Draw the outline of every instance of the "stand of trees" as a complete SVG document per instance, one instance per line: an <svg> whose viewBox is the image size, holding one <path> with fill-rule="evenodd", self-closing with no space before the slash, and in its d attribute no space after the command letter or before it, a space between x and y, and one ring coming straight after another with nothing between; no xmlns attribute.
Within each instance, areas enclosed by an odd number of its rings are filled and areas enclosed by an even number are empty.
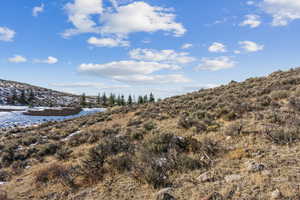
<svg viewBox="0 0 300 200"><path fill-rule="evenodd" d="M137 104L142 104L151 102L155 102L155 98L152 92L148 95L140 96L137 97L137 101L134 95L128 95L128 97L126 99L124 95L116 95L112 93L109 95L107 96L104 92L102 95L100 94L99 93L96 99L96 104L106 106L121 106ZM87 103L85 94L84 92L81 96L80 101L80 105L84 107L88 105L90 103Z"/></svg>
<svg viewBox="0 0 300 200"><path fill-rule="evenodd" d="M18 94L16 90L13 90L11 96L7 98L7 103L13 105L19 104L22 105L29 105L33 104L34 98L35 100L35 95L33 91L31 90L21 90Z"/></svg>

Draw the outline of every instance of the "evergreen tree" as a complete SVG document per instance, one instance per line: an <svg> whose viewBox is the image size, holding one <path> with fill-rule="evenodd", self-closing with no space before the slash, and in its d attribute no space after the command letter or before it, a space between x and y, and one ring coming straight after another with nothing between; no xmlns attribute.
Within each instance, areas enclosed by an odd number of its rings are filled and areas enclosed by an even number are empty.
<svg viewBox="0 0 300 200"><path fill-rule="evenodd" d="M24 90L21 90L21 94L19 98L18 97L18 102L22 105L26 105L27 104L25 92Z"/></svg>
<svg viewBox="0 0 300 200"><path fill-rule="evenodd" d="M143 103L147 103L148 101L148 96L146 94L143 98Z"/></svg>
<svg viewBox="0 0 300 200"><path fill-rule="evenodd" d="M83 93L80 99L80 105L83 107L87 105L86 98L86 97L85 93Z"/></svg>
<svg viewBox="0 0 300 200"><path fill-rule="evenodd" d="M129 95L128 98L127 103L128 105L132 105L133 104L133 100L131 95Z"/></svg>
<svg viewBox="0 0 300 200"><path fill-rule="evenodd" d="M124 95L121 95L121 104L122 106L126 105L125 99Z"/></svg>
<svg viewBox="0 0 300 200"><path fill-rule="evenodd" d="M149 102L155 102L155 98L153 94L154 93L150 93L149 100Z"/></svg>
<svg viewBox="0 0 300 200"><path fill-rule="evenodd" d="M18 100L18 98L16 90L12 90L12 94L10 102L10 104L16 104Z"/></svg>
<svg viewBox="0 0 300 200"><path fill-rule="evenodd" d="M107 104L107 98L105 93L103 93L102 98L103 105L106 106Z"/></svg>
<svg viewBox="0 0 300 200"><path fill-rule="evenodd" d="M116 102L118 106L119 106L123 105L121 103L121 98L119 94L116 101L118 102Z"/></svg>
<svg viewBox="0 0 300 200"><path fill-rule="evenodd" d="M29 93L28 102L29 103L33 103L31 102L35 99L35 95L33 91L33 90L30 89Z"/></svg>
<svg viewBox="0 0 300 200"><path fill-rule="evenodd" d="M141 96L139 96L138 99L138 104L143 104L144 102L144 98Z"/></svg>
<svg viewBox="0 0 300 200"><path fill-rule="evenodd" d="M115 95L111 93L108 101L109 101L109 105L112 106L114 106L116 101L115 96Z"/></svg>
<svg viewBox="0 0 300 200"><path fill-rule="evenodd" d="M96 101L98 105L101 104L101 99L100 92L97 97L97 100Z"/></svg>

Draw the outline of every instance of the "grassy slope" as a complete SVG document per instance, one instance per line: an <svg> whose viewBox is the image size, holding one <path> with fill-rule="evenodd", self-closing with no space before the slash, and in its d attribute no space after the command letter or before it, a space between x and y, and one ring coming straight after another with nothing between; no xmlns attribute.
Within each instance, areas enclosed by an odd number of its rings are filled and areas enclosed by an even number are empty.
<svg viewBox="0 0 300 200"><path fill-rule="evenodd" d="M300 180L299 168L300 150L299 140L300 110L300 69L284 72L276 72L265 78L252 78L240 83L233 82L228 85L167 99L161 102L133 107L116 108L108 112L52 124L21 130L17 129L7 133L2 133L0 137L1 161L0 179L9 181L6 185L0 186L0 190L6 191L9 199L155 199L158 191L165 187L172 187L170 194L177 199L213 199L212 194L221 196L225 199L272 199L278 190L281 195L280 199L299 199L299 189L298 184ZM77 131L81 132L66 142L62 139Z"/></svg>

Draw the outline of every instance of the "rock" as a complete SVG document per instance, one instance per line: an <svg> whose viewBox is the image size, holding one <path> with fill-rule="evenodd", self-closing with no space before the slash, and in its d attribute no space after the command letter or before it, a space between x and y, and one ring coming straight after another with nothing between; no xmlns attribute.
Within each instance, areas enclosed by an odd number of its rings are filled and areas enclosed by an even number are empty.
<svg viewBox="0 0 300 200"><path fill-rule="evenodd" d="M240 180L242 177L241 175L237 174L231 174L233 175L229 175L225 176L225 181L227 182L231 182Z"/></svg>
<svg viewBox="0 0 300 200"><path fill-rule="evenodd" d="M282 196L281 192L277 189L271 193L271 199L275 199L273 200L281 198Z"/></svg>
<svg viewBox="0 0 300 200"><path fill-rule="evenodd" d="M248 161L245 163L246 169L248 172L256 172L264 170L266 168L264 164L258 163L254 161Z"/></svg>
<svg viewBox="0 0 300 200"><path fill-rule="evenodd" d="M212 180L213 178L210 172L206 172L202 174L196 179L199 181L204 182L208 182Z"/></svg>
<svg viewBox="0 0 300 200"><path fill-rule="evenodd" d="M172 188L165 188L161 190L157 193L156 198L156 200L176 200L175 197L174 197L170 194L172 190Z"/></svg>

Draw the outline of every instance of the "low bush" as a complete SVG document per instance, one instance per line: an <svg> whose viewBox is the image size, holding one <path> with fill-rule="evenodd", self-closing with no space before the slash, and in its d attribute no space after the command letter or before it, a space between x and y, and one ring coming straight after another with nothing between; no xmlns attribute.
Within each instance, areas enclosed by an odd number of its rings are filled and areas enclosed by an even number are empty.
<svg viewBox="0 0 300 200"><path fill-rule="evenodd" d="M274 91L273 91L270 93L270 97L274 100L280 100L288 97L289 95L288 91L284 90L276 90Z"/></svg>

